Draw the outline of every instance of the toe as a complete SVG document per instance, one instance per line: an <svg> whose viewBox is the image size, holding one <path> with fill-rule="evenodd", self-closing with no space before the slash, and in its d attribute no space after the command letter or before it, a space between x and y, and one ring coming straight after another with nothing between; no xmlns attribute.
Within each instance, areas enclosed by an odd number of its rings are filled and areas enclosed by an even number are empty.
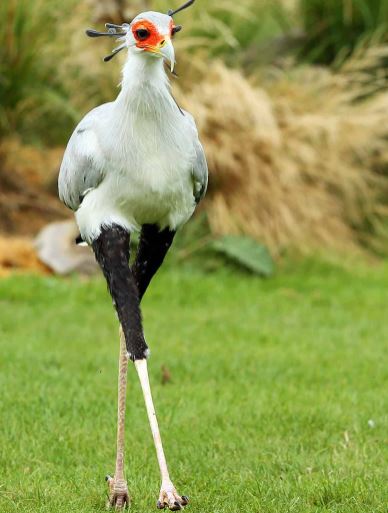
<svg viewBox="0 0 388 513"><path fill-rule="evenodd" d="M171 511L176 511L183 510L186 505L188 504L189 500L187 496L180 496L176 491L172 483L167 483L167 486L162 486L157 504L157 509L163 509L167 508Z"/></svg>
<svg viewBox="0 0 388 513"><path fill-rule="evenodd" d="M176 507L178 503L180 507L180 509L182 509L188 504L189 500L187 496L183 495L182 496L178 495L176 492L174 493L175 501L174 506Z"/></svg>
<svg viewBox="0 0 388 513"><path fill-rule="evenodd" d="M168 502L168 506L171 511L175 511L177 507L177 503L179 507L180 506L178 502L176 500L173 494L174 493L168 492L167 495ZM180 508L181 507L177 508L180 509Z"/></svg>

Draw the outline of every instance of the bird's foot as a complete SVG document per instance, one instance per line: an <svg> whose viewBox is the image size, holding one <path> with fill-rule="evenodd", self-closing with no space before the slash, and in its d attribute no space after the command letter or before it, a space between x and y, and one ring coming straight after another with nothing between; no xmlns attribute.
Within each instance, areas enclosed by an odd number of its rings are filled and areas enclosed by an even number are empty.
<svg viewBox="0 0 388 513"><path fill-rule="evenodd" d="M172 511L182 510L188 503L189 501L188 497L178 495L177 491L171 481L162 483L161 489L159 497L157 504L157 509L163 509L168 508Z"/></svg>
<svg viewBox="0 0 388 513"><path fill-rule="evenodd" d="M109 497L107 505L108 510L113 508L117 510L128 508L130 505L130 499L127 485L126 481L122 479L118 480L108 475L106 479L109 489Z"/></svg>

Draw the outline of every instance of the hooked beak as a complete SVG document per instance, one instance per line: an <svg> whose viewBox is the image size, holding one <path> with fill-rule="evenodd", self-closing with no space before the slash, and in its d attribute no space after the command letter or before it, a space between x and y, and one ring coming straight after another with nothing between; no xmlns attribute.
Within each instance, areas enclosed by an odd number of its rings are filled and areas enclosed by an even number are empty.
<svg viewBox="0 0 388 513"><path fill-rule="evenodd" d="M166 62L170 65L171 72L175 71L174 70L175 64L175 51L170 37L166 36L162 41L155 46L150 47L150 46L146 47L145 50L155 54L163 57Z"/></svg>
<svg viewBox="0 0 388 513"><path fill-rule="evenodd" d="M164 40L165 42L162 46L160 51L163 57L167 62L170 66L171 73L173 73L175 65L175 51L171 40L170 37L169 37Z"/></svg>

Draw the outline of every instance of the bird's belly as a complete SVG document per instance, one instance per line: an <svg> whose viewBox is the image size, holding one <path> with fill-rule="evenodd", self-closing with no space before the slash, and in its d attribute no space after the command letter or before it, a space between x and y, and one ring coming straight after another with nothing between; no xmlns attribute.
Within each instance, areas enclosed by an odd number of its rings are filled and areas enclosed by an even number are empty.
<svg viewBox="0 0 388 513"><path fill-rule="evenodd" d="M156 224L162 229L168 227L174 231L187 222L195 210L195 202L191 169L195 157L191 137L184 137L184 131L174 133L172 140L164 139L166 131L160 130L154 132L153 137L132 140L132 145L126 145L125 141L118 141L113 151L111 145L103 149L106 156L104 179L101 184L86 195L76 214L77 222L84 240L89 242L98 237L102 227L117 224L131 231L138 230L145 224ZM148 133L145 129L139 133Z"/></svg>
<svg viewBox="0 0 388 513"><path fill-rule="evenodd" d="M118 189L116 193L117 205L124 216L134 225L138 228L144 224L157 224L162 228L168 226L172 229L176 229L190 218L195 208L195 203L191 176L187 169L176 167L172 169L167 166L162 168L159 161L159 166L143 168L136 170L125 170L117 179L115 185Z"/></svg>

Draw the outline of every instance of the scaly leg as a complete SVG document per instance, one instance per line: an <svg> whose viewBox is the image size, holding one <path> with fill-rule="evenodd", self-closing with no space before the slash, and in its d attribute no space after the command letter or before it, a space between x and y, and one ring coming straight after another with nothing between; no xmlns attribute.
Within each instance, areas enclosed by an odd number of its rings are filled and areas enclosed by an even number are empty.
<svg viewBox="0 0 388 513"><path fill-rule="evenodd" d="M129 360L125 341L125 337L122 329L120 326L120 346L119 367L118 390L118 414L117 437L117 450L116 465L114 477L107 476L110 493L108 507L119 509L129 507L130 501L127 484L124 477L124 459L125 437L125 420L126 396L128 360Z"/></svg>
<svg viewBox="0 0 388 513"><path fill-rule="evenodd" d="M170 478L164 453L159 429L155 411L152 398L148 374L147 361L145 358L134 362L140 381L146 406L147 412L155 445L157 457L160 469L162 483L159 498L156 506L160 509L167 507L173 511L179 510L188 504L188 498L185 496L179 496Z"/></svg>

